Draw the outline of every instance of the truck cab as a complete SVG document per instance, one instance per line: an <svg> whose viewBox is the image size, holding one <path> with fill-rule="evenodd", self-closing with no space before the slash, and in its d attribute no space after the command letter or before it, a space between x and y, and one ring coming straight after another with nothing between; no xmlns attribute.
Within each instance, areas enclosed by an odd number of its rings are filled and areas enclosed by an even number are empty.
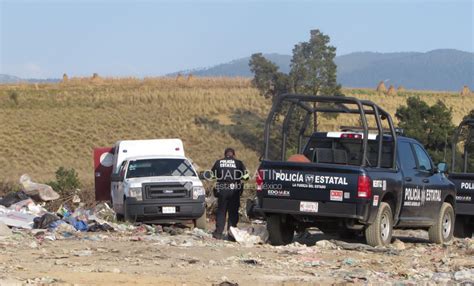
<svg viewBox="0 0 474 286"><path fill-rule="evenodd" d="M457 192L456 197L457 208L455 230L454 235L457 237L464 238L468 237L471 238L474 230L474 119L466 119L461 122L454 135L452 141L452 156L451 171L448 178L455 184Z"/></svg>
<svg viewBox="0 0 474 286"><path fill-rule="evenodd" d="M205 202L205 190L191 161L185 156L181 139L158 139L156 140L134 140L118 141L113 148L98 148L95 153L96 161L96 199L108 199L112 201L113 208L118 218L133 222L137 221L150 222L176 222L192 220L198 228L206 227Z"/></svg>

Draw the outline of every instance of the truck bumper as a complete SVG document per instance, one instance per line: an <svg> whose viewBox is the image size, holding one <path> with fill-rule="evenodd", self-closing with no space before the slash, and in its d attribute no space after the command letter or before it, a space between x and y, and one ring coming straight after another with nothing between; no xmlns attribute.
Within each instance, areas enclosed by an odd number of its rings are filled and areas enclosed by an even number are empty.
<svg viewBox="0 0 474 286"><path fill-rule="evenodd" d="M140 221L170 221L168 222L176 221L197 219L203 215L205 211L205 202L203 198L197 200L183 199L174 199L173 201L153 200L138 201L132 198L128 198L125 202L126 205L127 215ZM163 213L163 207L174 207L176 211L175 213Z"/></svg>
<svg viewBox="0 0 474 286"><path fill-rule="evenodd" d="M300 211L300 205L301 201L297 200L263 198L262 202L260 203L260 207L256 206L254 210L255 212L264 213L276 213L289 214L294 216L332 218L346 218L355 219L362 223L367 222L369 215L370 203L361 204L336 202L318 202L318 208L317 212L304 212Z"/></svg>
<svg viewBox="0 0 474 286"><path fill-rule="evenodd" d="M466 203L456 202L456 215L465 215L474 216L474 204L472 203Z"/></svg>

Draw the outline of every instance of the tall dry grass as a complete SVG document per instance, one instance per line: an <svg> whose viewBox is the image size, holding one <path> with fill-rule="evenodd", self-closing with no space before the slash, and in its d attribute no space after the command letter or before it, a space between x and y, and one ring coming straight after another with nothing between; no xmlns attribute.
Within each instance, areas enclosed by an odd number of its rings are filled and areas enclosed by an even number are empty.
<svg viewBox="0 0 474 286"><path fill-rule="evenodd" d="M59 166L75 168L86 185L92 184L93 176L92 149L98 146L109 146L120 139L133 139L179 137L183 139L187 155L203 168L207 168L221 156L225 147L232 146L237 150L237 155L253 170L257 165L260 154L239 138L221 128L206 127L198 122L204 118L227 127L237 123L232 119L234 114L256 114L264 118L270 107L270 101L258 95L258 91L251 87L249 78L181 78L147 78L142 80L131 78L120 79L108 78L93 81L89 78L70 78L64 83L34 85L30 84L0 85L0 181L16 181L22 173L29 173L34 179L44 181L53 179L54 173ZM394 96L386 96L369 89L345 89L346 95L375 101L393 114L399 106L405 104L407 97L415 95L431 104L440 99L454 109L454 124L458 123L461 119L474 105L474 97L462 97L457 93L403 91ZM18 93L17 104L11 101L9 94L14 91ZM324 123L337 129L341 123L333 120ZM245 116L238 120L246 120Z"/></svg>

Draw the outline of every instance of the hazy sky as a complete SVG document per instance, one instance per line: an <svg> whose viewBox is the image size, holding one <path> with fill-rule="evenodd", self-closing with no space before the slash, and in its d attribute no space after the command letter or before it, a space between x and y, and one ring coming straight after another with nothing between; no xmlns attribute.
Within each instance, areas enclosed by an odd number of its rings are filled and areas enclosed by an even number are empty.
<svg viewBox="0 0 474 286"><path fill-rule="evenodd" d="M0 72L23 77L47 77L60 78L65 71L69 76L90 75L95 72L109 76L142 76L161 75L179 70L209 66L247 56L255 52L290 54L295 43L309 39L309 29L318 28L331 37L332 44L336 46L338 55L359 51L391 52L396 51L427 51L440 48L451 48L473 52L474 40L473 31L474 21L473 0L420 1L412 0L389 1L385 0L363 1L132 1L20 1L0 0Z"/></svg>

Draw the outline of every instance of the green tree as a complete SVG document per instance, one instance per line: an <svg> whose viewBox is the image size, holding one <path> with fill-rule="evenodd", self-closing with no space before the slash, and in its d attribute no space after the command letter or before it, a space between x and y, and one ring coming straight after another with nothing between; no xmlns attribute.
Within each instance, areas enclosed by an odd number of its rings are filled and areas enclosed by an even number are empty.
<svg viewBox="0 0 474 286"><path fill-rule="evenodd" d="M337 67L334 61L336 54L336 47L329 45L330 37L324 34L319 30L310 30L310 38L308 42L303 42L295 45L291 62L291 67L290 76L292 88L297 93L316 95L341 95L341 87L337 82Z"/></svg>
<svg viewBox="0 0 474 286"><path fill-rule="evenodd" d="M399 121L399 127L404 129L406 136L415 138L423 144L435 162L447 161L450 155L450 139L456 127L452 123L452 109L447 107L440 99L435 105L431 106L417 97L411 97L407 99L407 106L403 106L398 108L395 115Z"/></svg>
<svg viewBox="0 0 474 286"><path fill-rule="evenodd" d="M310 95L330 95L342 96L341 87L337 82L337 67L334 61L336 54L336 48L329 44L330 38L319 30L310 30L310 41L296 44L293 50L293 56L291 62L291 69L289 75L280 72L278 66L265 58L260 52L252 55L249 63L250 69L254 76L252 83L260 92L264 96L268 98L287 92L293 92Z"/></svg>
<svg viewBox="0 0 474 286"><path fill-rule="evenodd" d="M279 71L279 67L272 62L268 60L260 53L257 53L252 55L249 63L250 69L254 75L252 82L253 86L257 88L262 96L266 98L270 98L274 99L276 95L281 94L288 92L289 82L289 76Z"/></svg>

